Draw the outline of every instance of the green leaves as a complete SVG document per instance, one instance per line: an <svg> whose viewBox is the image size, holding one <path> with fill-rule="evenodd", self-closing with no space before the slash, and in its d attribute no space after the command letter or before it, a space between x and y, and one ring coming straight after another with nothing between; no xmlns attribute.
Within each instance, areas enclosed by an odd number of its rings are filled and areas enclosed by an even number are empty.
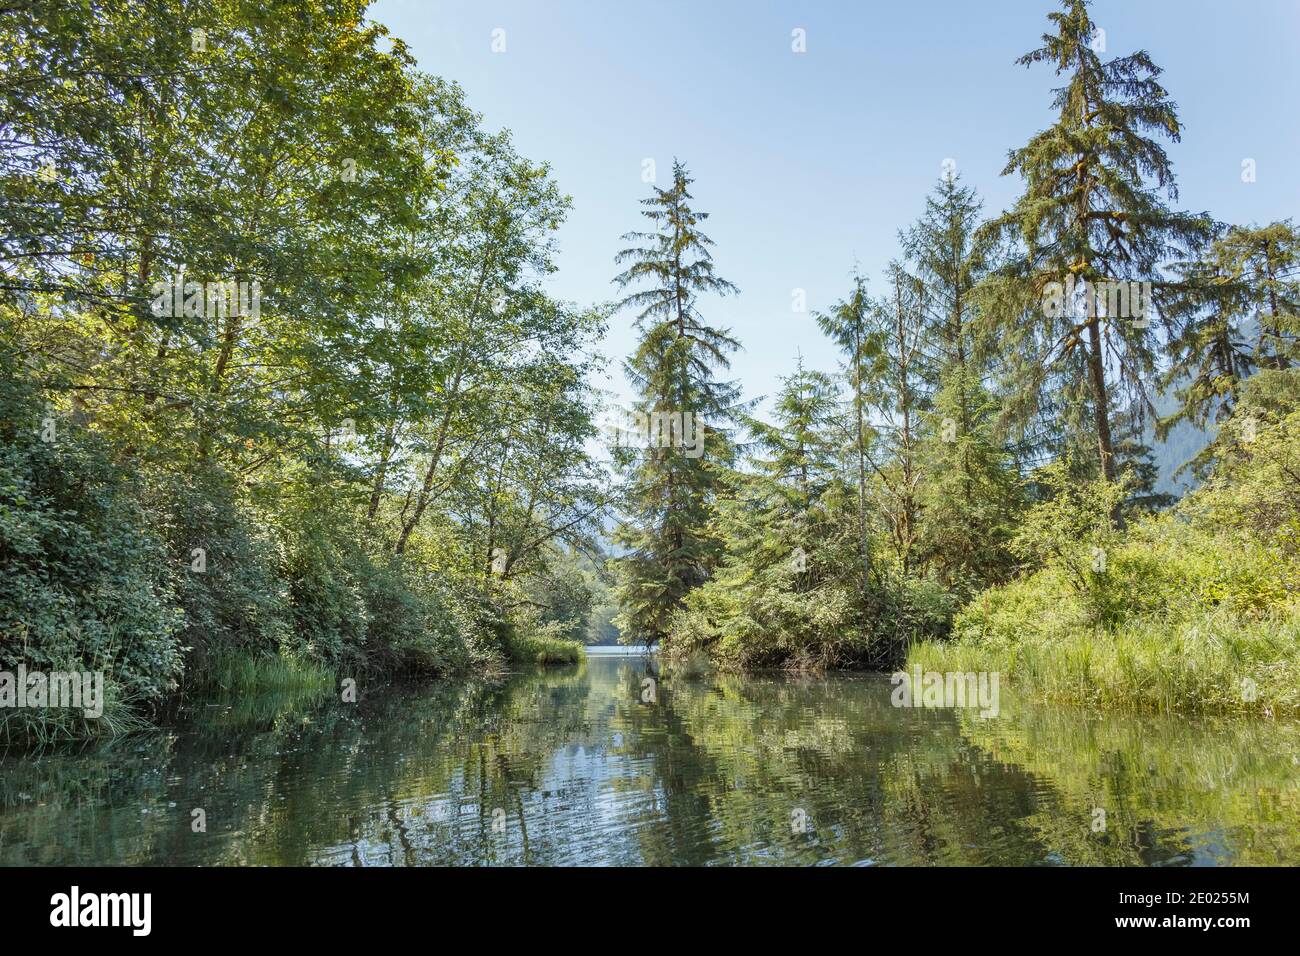
<svg viewBox="0 0 1300 956"><path fill-rule="evenodd" d="M557 542L581 542L604 504L602 479L585 450L594 405L587 380L604 315L550 300L539 285L552 269L553 235L569 206L546 167L517 155L507 133L488 134L455 85L417 72L406 48L364 17L365 0L141 0L135 4L25 4L0 20L0 348L28 356L19 378L103 440L109 471L138 474L149 523L172 550L188 553L187 534L207 538L209 574L174 577L169 557L160 572L186 616L184 641L220 652L233 645L380 668L469 657L446 646L445 595L473 590L486 618L501 621L516 579L543 571ZM250 308L217 307L206 292L224 281L258 289ZM509 571L498 581L488 575L490 553L507 551ZM176 281L182 308L154 287ZM68 534L98 526L71 514ZM478 634L477 614L461 622Z"/></svg>

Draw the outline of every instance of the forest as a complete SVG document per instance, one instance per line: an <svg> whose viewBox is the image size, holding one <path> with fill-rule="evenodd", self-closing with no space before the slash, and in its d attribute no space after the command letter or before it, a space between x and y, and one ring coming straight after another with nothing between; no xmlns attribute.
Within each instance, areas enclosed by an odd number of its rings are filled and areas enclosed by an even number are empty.
<svg viewBox="0 0 1300 956"><path fill-rule="evenodd" d="M222 688L369 685L399 678L491 676L522 664L575 664L585 640L620 639L659 647L668 666L696 670L954 669L993 672L1047 700L1149 710L1278 713L1300 711L1300 236L1290 219L1246 224L1181 209L1167 145L1182 137L1176 105L1148 53L1099 53L1086 0L1064 0L1018 66L1052 103L1054 123L1007 152L1020 197L1004 211L987 210L976 187L948 169L898 234L897 255L881 276L856 275L815 322L842 356L837 369L792 364L766 415L727 372L746 332L710 323L709 303L740 291L723 276L685 160L627 216L626 248L611 265L616 301L573 304L549 294L557 231L573 205L546 163L528 159L472 109L458 83L421 71L403 42L366 16L365 1L209 0L148 0L139 4L22 4L0 13L0 668L104 672L104 716L6 710L4 739L75 737L142 727L172 699ZM1183 468L1196 487L1177 501L1157 488L1153 445L1185 422L1208 436ZM620 362L636 402L613 410L597 386L613 365L600 346L610 323L634 323L638 347Z"/></svg>

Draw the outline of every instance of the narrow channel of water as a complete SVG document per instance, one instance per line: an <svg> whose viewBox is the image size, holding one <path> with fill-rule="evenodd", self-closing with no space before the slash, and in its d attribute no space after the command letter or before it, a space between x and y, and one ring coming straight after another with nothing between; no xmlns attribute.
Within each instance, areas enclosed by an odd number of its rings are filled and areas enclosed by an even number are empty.
<svg viewBox="0 0 1300 956"><path fill-rule="evenodd" d="M1002 688L1000 717L982 720L973 712L894 708L888 680L881 676L664 678L645 655L597 653L580 666L524 672L502 682L378 688L357 705L326 701L308 707L271 698L200 706L163 731L72 750L0 758L0 864L379 865L466 864L1298 864L1300 856L1300 723L1095 714L1019 702L1013 688ZM207 832L194 832L200 809Z"/></svg>

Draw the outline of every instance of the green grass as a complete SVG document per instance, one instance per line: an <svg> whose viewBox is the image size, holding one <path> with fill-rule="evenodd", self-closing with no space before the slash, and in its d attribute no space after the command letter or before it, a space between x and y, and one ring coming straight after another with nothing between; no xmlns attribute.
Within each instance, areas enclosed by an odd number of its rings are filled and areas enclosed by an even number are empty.
<svg viewBox="0 0 1300 956"><path fill-rule="evenodd" d="M200 691L230 695L252 695L260 693L314 695L332 690L336 682L334 673L322 663L298 659L286 656L232 651L227 651L206 658L202 667L193 677L192 686Z"/></svg>
<svg viewBox="0 0 1300 956"><path fill-rule="evenodd" d="M302 714L322 703L338 686L336 674L322 663L280 655L254 653L246 651L225 651L204 659L204 666L193 674L186 689L211 709L205 711L208 727L238 729L254 725L270 725L287 716Z"/></svg>
<svg viewBox="0 0 1300 956"><path fill-rule="evenodd" d="M1258 534L1251 522L1229 522L1194 498L1178 510L1137 521L1107 547L1105 565L1088 571L1086 548L1073 562L1055 559L1036 572L980 594L956 615L950 640L921 643L910 649L907 666L939 671L997 671L1021 692L1043 699L1108 708L1182 713L1203 712L1281 716L1300 713L1300 566L1285 534L1275 541Z"/></svg>
<svg viewBox="0 0 1300 956"><path fill-rule="evenodd" d="M511 660L518 663L533 663L541 665L566 665L579 663L584 657L583 645L579 642L562 639L539 634L515 635L509 640L508 651Z"/></svg>
<svg viewBox="0 0 1300 956"><path fill-rule="evenodd" d="M911 648L907 666L938 671L997 671L1013 686L1041 699L1108 708L1182 713L1201 712L1279 715L1300 713L1300 614L1279 612L1244 621L1228 612L1212 611L1189 620L1144 616L1110 628L1090 627L1072 616L1068 600L1055 612L1044 608L1033 623L1026 622L1013 639L1005 640L967 630L950 643L926 642Z"/></svg>
<svg viewBox="0 0 1300 956"><path fill-rule="evenodd" d="M283 710L317 702L336 687L335 674L322 664L275 655L229 651L203 659L204 666L192 675L186 688L200 696L236 701L236 710ZM87 718L82 711L68 708L0 709L0 748L32 749L64 742L117 736L154 727L143 700L122 693L112 679L105 679L103 713L97 718Z"/></svg>
<svg viewBox="0 0 1300 956"><path fill-rule="evenodd" d="M106 676L104 683L102 712L98 718L85 717L84 711L71 708L9 709L0 710L0 750L12 747L22 749L37 748L57 743L101 737L112 737L145 729L151 726L138 707L138 701L125 694Z"/></svg>

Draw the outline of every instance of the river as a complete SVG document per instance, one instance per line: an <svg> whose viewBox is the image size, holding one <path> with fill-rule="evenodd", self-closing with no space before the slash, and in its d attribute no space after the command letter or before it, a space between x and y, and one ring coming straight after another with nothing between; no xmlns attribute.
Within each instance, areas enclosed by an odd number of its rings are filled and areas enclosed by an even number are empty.
<svg viewBox="0 0 1300 956"><path fill-rule="evenodd" d="M1093 713L1020 701L1015 687L1002 687L999 716L982 720L974 710L894 708L888 678L881 675L675 677L662 675L653 657L595 654L578 666L520 672L503 681L362 687L361 701L261 699L194 703L157 731L94 744L0 758L0 864L363 865L751 864L1070 865L1300 864L1300 723Z"/></svg>

